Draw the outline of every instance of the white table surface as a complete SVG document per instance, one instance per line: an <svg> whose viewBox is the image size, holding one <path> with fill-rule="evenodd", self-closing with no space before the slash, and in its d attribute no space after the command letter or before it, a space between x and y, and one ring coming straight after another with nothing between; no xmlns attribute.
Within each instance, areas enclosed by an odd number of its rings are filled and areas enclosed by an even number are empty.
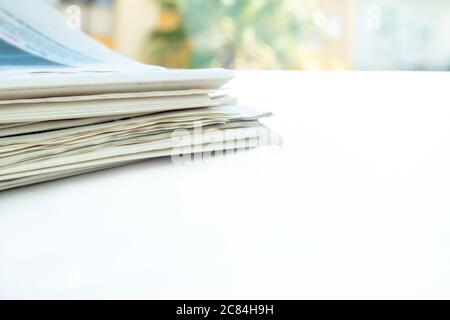
<svg viewBox="0 0 450 320"><path fill-rule="evenodd" d="M168 159L160 159L102 172L0 193L0 298L114 298L235 299L368 298L450 298L450 73L372 73L242 72L232 86L245 103L256 104L273 111L277 116L268 122L284 137L285 145L183 165L175 165Z"/></svg>

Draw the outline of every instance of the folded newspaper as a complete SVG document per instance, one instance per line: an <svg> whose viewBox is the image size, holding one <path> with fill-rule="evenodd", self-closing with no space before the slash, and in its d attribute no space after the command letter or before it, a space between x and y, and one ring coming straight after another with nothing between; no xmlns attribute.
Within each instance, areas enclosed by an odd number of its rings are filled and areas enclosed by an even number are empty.
<svg viewBox="0 0 450 320"><path fill-rule="evenodd" d="M0 5L0 190L8 189L108 168L150 158L167 156L178 157L185 154L214 152L255 147L262 144L278 142L267 128L260 123L258 119L272 115L250 108L236 105L236 99L230 97L220 88L235 76L231 71L220 69L196 70L170 70L159 67L143 65L116 54L79 31L70 27L64 17L40 0L1 0Z"/></svg>

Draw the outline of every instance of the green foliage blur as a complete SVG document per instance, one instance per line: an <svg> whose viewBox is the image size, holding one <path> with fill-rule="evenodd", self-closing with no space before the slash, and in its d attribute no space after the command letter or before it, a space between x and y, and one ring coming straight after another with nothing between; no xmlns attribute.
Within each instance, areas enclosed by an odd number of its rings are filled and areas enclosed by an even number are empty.
<svg viewBox="0 0 450 320"><path fill-rule="evenodd" d="M251 69L256 68L265 68L302 69L301 61L298 57L298 47L303 40L320 32L309 15L298 16L300 11L294 6L296 1L282 0L152 0L157 2L161 9L162 15L161 26L152 32L150 36L150 62L171 67L203 68L208 67L243 68ZM313 2L316 0L306 0L301 3Z"/></svg>

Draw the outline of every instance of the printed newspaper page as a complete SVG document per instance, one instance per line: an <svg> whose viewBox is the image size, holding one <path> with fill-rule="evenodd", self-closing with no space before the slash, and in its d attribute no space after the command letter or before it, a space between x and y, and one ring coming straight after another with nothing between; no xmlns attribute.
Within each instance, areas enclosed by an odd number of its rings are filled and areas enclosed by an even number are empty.
<svg viewBox="0 0 450 320"><path fill-rule="evenodd" d="M192 70L171 70L160 67L145 65L131 60L115 53L77 29L71 28L65 17L41 0L0 0L0 100L15 99L86 95L101 93L118 93L198 89L206 90L218 88L235 76L231 71L220 69Z"/></svg>
<svg viewBox="0 0 450 320"><path fill-rule="evenodd" d="M41 0L2 0L0 4L0 70L15 68L19 67L27 69L56 69L64 67L88 68L92 70L103 70L136 67L143 68L145 66L138 63L117 54L92 39L70 24L70 20L65 17Z"/></svg>

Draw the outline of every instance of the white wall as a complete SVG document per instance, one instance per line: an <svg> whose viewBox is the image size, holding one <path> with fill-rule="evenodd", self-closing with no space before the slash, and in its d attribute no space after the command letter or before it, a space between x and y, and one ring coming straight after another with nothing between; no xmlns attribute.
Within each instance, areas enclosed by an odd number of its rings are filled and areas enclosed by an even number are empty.
<svg viewBox="0 0 450 320"><path fill-rule="evenodd" d="M450 68L450 19L450 0L435 0L431 1L417 0L400 1L384 0L360 0L356 2L355 26L353 38L353 45L354 69L411 69L446 70ZM377 23L376 10L377 6L379 10L379 20Z"/></svg>
<svg viewBox="0 0 450 320"><path fill-rule="evenodd" d="M146 47L149 43L147 39L152 28L156 24L158 11L157 7L150 0L116 0L115 7L115 13L116 17L115 22L115 33L114 37L117 50L121 53L131 58L143 61L145 61L145 53Z"/></svg>

